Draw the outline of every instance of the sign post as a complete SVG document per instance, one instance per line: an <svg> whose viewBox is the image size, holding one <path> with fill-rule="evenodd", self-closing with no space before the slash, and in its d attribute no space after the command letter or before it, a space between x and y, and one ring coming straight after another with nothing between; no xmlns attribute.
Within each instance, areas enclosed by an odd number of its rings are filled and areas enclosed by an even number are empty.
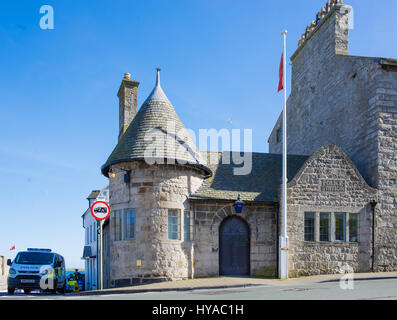
<svg viewBox="0 0 397 320"><path fill-rule="evenodd" d="M99 256L100 262L99 266L100 272L100 290L103 290L103 221L107 219L110 215L110 207L106 202L102 201L97 201L92 204L91 209L91 213L95 219L99 222Z"/></svg>
<svg viewBox="0 0 397 320"><path fill-rule="evenodd" d="M100 238L99 242L100 260L100 290L103 290L103 220L100 220L99 222L100 228L99 238Z"/></svg>

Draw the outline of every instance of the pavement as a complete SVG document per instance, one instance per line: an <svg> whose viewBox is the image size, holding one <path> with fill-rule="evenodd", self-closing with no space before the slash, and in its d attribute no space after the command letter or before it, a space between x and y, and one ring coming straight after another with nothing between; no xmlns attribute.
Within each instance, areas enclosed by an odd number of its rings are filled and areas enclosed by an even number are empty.
<svg viewBox="0 0 397 320"><path fill-rule="evenodd" d="M281 280L279 279L267 279L247 277L225 277L203 278L175 281L155 283L144 285L100 290L68 293L67 295L77 295L81 296L94 295L120 294L137 293L157 292L176 291L185 291L207 289L218 289L239 288L261 286L302 286L315 283L339 282L344 275L342 274L335 274L333 275L321 275ZM352 275L355 281L364 280L397 279L397 272L383 272L381 273L357 273Z"/></svg>

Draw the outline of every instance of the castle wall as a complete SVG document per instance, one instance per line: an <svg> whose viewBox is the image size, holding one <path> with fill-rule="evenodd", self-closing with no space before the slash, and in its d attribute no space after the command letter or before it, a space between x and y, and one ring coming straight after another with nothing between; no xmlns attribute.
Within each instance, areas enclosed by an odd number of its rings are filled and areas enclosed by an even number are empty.
<svg viewBox="0 0 397 320"><path fill-rule="evenodd" d="M377 178L377 187L379 191L379 203L377 209L377 228L376 232L377 252L377 259L376 263L378 271L392 271L397 270L397 76L396 61L390 66L387 61L383 61L383 68L392 68L392 70L378 70L375 76L376 82L376 94L370 101L372 111L376 116L378 131L378 139L372 143L377 145L378 151L376 176Z"/></svg>
<svg viewBox="0 0 397 320"><path fill-rule="evenodd" d="M183 220L181 216L182 240L168 240L168 209L180 209L181 215L185 209L190 210L187 200L188 195L196 190L203 180L200 173L194 169L173 165L154 165L150 166L143 162L131 162L112 166L117 173L119 167L131 170L131 180L129 184L124 183L123 173L118 173L115 178L110 180L110 203L112 212L109 223L110 239L110 278L111 286L124 286L157 281L183 279L192 277L192 266L191 262L192 246L192 241L183 241ZM115 215L117 211L123 209L136 209L136 235L135 240L115 241ZM137 260L141 260L141 266L137 266Z"/></svg>
<svg viewBox="0 0 397 320"><path fill-rule="evenodd" d="M192 207L195 215L194 236L194 271L195 277L219 276L219 228L222 222L229 216L236 215L235 211L231 204L227 204L220 202L201 201L192 201ZM277 264L277 257L276 210L275 206L252 204L246 204L243 209L241 214L237 215L247 222L250 230L250 267L252 276L276 276Z"/></svg>
<svg viewBox="0 0 397 320"><path fill-rule="evenodd" d="M343 5L335 8L313 32L310 36L291 58L292 64L292 82L291 93L288 100L287 117L288 153L310 155L322 146L330 144L334 144L342 148L354 162L364 178L372 184L377 185L374 176L377 150L376 145L372 143L377 134L376 121L375 115L370 113L368 101L374 96L376 88L373 82L374 75L381 67L374 58L348 56L348 38L349 14L351 7ZM276 141L276 131L282 126L282 114L278 120L269 139L269 153L282 153L282 143Z"/></svg>
<svg viewBox="0 0 397 320"><path fill-rule="evenodd" d="M377 190L368 186L355 168L353 163L336 146L328 146L320 149L309 159L298 174L288 185L288 207L287 230L290 245L289 256L290 277L306 275L337 273L343 268L351 268L356 272L369 272L371 268L372 246L372 213L370 201L377 199ZM334 213L346 213L346 240L341 242L335 240ZM319 218L321 213L328 213L330 218L329 223L329 241L320 242ZM314 241L305 241L305 213L315 213ZM349 242L349 220L350 214L358 214L359 227L358 242ZM337 189L332 189L333 184L339 184ZM327 186L332 186L330 191Z"/></svg>
<svg viewBox="0 0 397 320"><path fill-rule="evenodd" d="M376 94L376 85L374 81L374 75L381 70L381 66L372 58L345 56L335 56L328 61L326 69L313 70L310 66L308 71L302 66L296 66L299 72L305 74L303 82L295 81L296 87L294 87L288 101L288 109L287 113L288 125L287 131L288 139L288 153L309 155L322 146L329 144L335 144L342 148L354 162L364 178L375 187L377 183L376 174L377 144L373 142L377 137L377 116L369 102ZM276 129L281 128L282 120L281 115L269 140L269 153L282 153L282 143L276 141Z"/></svg>
<svg viewBox="0 0 397 320"><path fill-rule="evenodd" d="M397 270L397 166L397 71L397 61L389 59L349 56L347 51L340 47L338 43L344 43L342 47L347 47L348 33L348 16L344 15L344 6L335 9L292 56L292 86L287 108L288 130L288 153L309 155L322 146L330 144L337 145L350 157L368 184L379 189L379 202L376 209L376 257L375 266L377 271L388 271ZM280 116L269 138L269 149L271 153L281 153L282 144L276 140L276 133L283 121ZM335 36L341 40L335 42Z"/></svg>

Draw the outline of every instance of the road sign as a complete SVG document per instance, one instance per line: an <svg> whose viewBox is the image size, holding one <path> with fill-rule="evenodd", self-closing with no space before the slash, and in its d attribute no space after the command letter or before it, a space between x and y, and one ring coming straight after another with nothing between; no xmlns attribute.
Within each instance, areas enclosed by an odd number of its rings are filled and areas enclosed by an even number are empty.
<svg viewBox="0 0 397 320"><path fill-rule="evenodd" d="M91 213L95 219L100 221L104 220L108 218L110 214L110 208L108 204L106 202L102 201L97 201L93 203L91 207Z"/></svg>

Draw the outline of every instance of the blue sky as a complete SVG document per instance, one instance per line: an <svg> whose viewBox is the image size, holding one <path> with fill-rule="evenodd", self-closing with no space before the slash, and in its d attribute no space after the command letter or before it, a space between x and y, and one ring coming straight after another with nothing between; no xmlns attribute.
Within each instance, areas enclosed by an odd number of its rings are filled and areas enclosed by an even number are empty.
<svg viewBox="0 0 397 320"><path fill-rule="evenodd" d="M118 128L118 105L117 92L124 72L130 72L133 79L141 82L138 94L139 107L151 90L155 81L155 67L162 67L162 86L185 125L198 133L198 129L249 128L253 130L253 152L268 152L267 139L282 109L282 94L277 94L278 68L282 47L281 30L288 29L288 58L295 52L300 35L326 1L312 0L299 1L169 0L134 1L128 0L64 1L3 1L0 16L0 102L1 117L0 138L0 198L2 202L0 230L0 254L13 257L8 248L15 244L18 251L31 247L49 247L65 256L68 267L82 267L83 233L81 216L88 204L86 198L92 189L99 189L107 185L107 179L100 174L100 166L104 163L117 142ZM381 9L378 1L349 0L344 2L354 6L354 28L350 35L350 54L355 55L397 57L395 13L397 9L396 0L382 0ZM55 30L43 30L39 29L40 7L45 4L53 5L55 15Z"/></svg>

